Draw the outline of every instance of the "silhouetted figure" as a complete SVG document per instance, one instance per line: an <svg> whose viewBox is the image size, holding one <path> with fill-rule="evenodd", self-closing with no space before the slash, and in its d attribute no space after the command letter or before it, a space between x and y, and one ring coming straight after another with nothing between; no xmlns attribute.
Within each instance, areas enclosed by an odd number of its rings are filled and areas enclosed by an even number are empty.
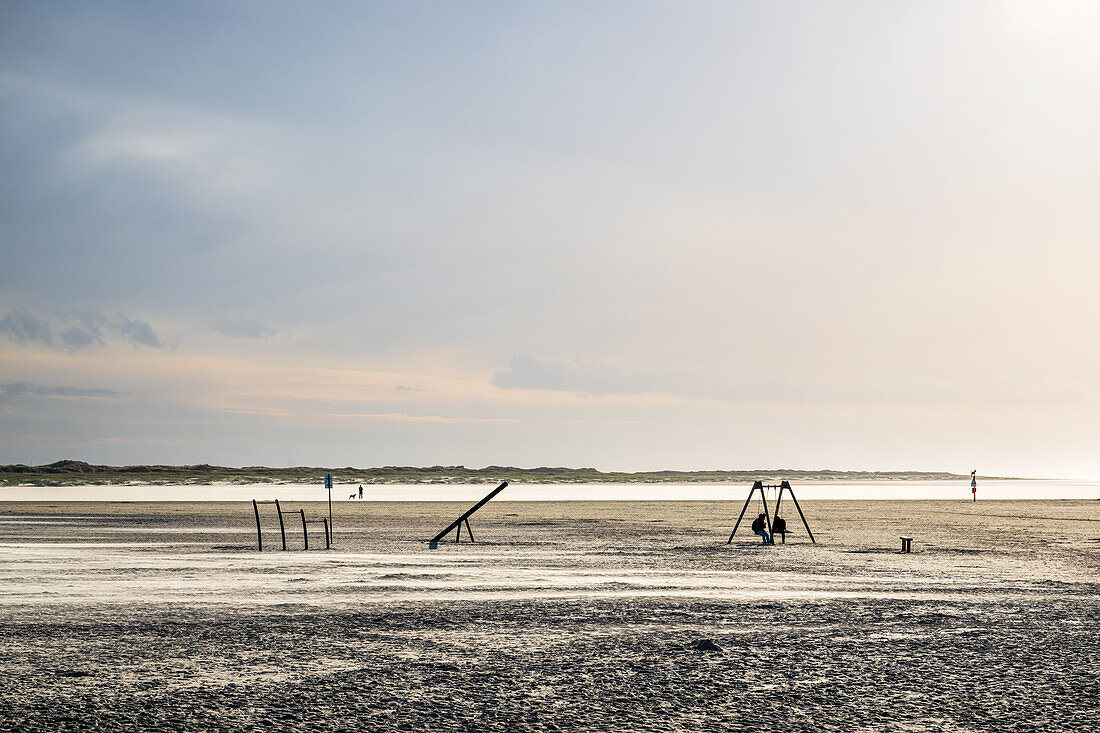
<svg viewBox="0 0 1100 733"><path fill-rule="evenodd" d="M358 488L359 499L363 499L364 491L364 490L361 484Z"/></svg>
<svg viewBox="0 0 1100 733"><path fill-rule="evenodd" d="M770 544L770 538L767 529L767 519L766 514L762 513L756 518L751 526L752 531L756 534L761 536L764 544Z"/></svg>
<svg viewBox="0 0 1100 733"><path fill-rule="evenodd" d="M784 544L785 544L786 523L783 518L777 516L772 519L772 539L773 543L775 535L782 535Z"/></svg>

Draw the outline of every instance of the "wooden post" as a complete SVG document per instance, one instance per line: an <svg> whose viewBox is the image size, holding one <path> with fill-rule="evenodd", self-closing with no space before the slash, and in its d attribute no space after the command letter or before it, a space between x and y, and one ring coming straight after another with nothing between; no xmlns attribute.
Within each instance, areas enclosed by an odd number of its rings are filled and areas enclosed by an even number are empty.
<svg viewBox="0 0 1100 733"><path fill-rule="evenodd" d="M329 526L327 518L323 518L324 528L325 532L326 550L330 548L329 530Z"/></svg>
<svg viewBox="0 0 1100 733"><path fill-rule="evenodd" d="M467 517L465 524L465 525L467 529L470 539L471 542L475 542L474 537L471 530L469 522Z"/></svg>
<svg viewBox="0 0 1100 733"><path fill-rule="evenodd" d="M328 489L328 502L329 518L328 516L329 524L329 543L332 540L331 533L333 525L332 514L332 489L333 483L331 475L326 475L326 482Z"/></svg>
<svg viewBox="0 0 1100 733"><path fill-rule="evenodd" d="M304 509L300 509L300 511L303 529L304 547L305 550L308 550L308 533L304 511Z"/></svg>
<svg viewBox="0 0 1100 733"><path fill-rule="evenodd" d="M252 501L254 509L255 515L257 534L258 550L262 552L262 540L260 519L258 509L257 501L254 498Z"/></svg>
<svg viewBox="0 0 1100 733"><path fill-rule="evenodd" d="M286 542L285 529L282 511L278 499L274 499L274 503L278 513L281 536L282 544L282 550L287 550Z"/></svg>

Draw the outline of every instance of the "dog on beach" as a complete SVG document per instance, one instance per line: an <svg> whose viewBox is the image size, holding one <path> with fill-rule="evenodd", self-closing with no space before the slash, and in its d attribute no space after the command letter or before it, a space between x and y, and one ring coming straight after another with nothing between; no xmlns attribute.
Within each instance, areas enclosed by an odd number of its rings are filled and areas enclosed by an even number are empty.
<svg viewBox="0 0 1100 733"><path fill-rule="evenodd" d="M351 494L350 496L349 494L349 499L355 499L356 497L356 495L355 494Z"/></svg>

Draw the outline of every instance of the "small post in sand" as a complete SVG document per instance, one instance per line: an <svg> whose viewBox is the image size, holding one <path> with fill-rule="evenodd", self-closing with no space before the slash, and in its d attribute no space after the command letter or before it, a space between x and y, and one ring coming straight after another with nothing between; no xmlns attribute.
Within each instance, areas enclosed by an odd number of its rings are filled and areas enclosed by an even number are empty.
<svg viewBox="0 0 1100 733"><path fill-rule="evenodd" d="M285 551L287 550L285 530L283 515L278 499L274 499L274 503L278 514L282 544L282 550Z"/></svg>
<svg viewBox="0 0 1100 733"><path fill-rule="evenodd" d="M258 550L262 552L262 540L260 519L257 502L254 498L252 501L254 509L255 515L257 534Z"/></svg>
<svg viewBox="0 0 1100 733"><path fill-rule="evenodd" d="M323 525L325 541L325 550L330 548L328 528L328 519L323 517L318 520L305 520L304 515L304 510L300 510L303 516L304 549L308 550L308 537L306 533L306 526L309 524L319 524Z"/></svg>
<svg viewBox="0 0 1100 733"><path fill-rule="evenodd" d="M328 511L329 511L327 535L327 542L331 543L332 538L331 533L333 528L332 513L332 497L333 480L331 474L326 474L324 478L325 487L328 491Z"/></svg>

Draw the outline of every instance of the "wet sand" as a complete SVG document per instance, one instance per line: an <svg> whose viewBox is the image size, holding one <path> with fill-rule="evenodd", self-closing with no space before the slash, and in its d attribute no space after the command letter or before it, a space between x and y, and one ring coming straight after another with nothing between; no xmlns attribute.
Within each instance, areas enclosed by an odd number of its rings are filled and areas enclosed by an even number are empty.
<svg viewBox="0 0 1100 733"><path fill-rule="evenodd" d="M335 505L335 548L324 552L320 525L311 525L310 551L303 551L300 518L286 515L289 552L277 551L279 531L271 506L264 517L265 553L256 552L252 505L234 502L146 503L11 502L0 506L0 728L18 730L153 729L168 730L288 729L385 730L1098 730L1100 725L1100 501L950 502L946 501L802 502L818 543L811 545L795 513L783 511L793 532L785 545L766 547L743 526L732 544L725 544L740 502L501 502L488 504L471 522L477 544L443 542L434 552L424 543L468 504L342 502ZM316 520L327 510L321 503L292 503ZM900 534L914 536L914 553L898 554Z"/></svg>

